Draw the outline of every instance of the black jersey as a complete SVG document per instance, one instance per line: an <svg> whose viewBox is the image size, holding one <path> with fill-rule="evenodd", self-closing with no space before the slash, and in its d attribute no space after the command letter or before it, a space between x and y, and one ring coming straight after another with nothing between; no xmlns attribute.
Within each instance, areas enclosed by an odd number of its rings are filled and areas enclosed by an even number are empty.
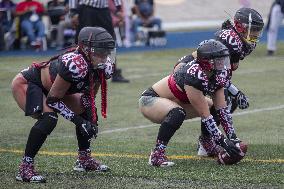
<svg viewBox="0 0 284 189"><path fill-rule="evenodd" d="M230 55L230 59L231 63L236 63L240 60L244 59L244 57L250 54L255 47L257 45L252 45L249 49L246 45L245 42L242 41L240 37L233 28L229 29L225 29L218 31L215 33L216 39L217 40L221 42L229 49Z"/></svg>
<svg viewBox="0 0 284 189"><path fill-rule="evenodd" d="M65 80L71 83L71 85L67 92L69 94L71 94L81 92L87 92L89 89L89 73L90 67L88 63L81 54L76 51L68 53L67 53L50 62L49 73L50 71L51 80L54 80L57 74L59 75ZM95 72L94 77L95 75L95 81L99 81L98 73Z"/></svg>
<svg viewBox="0 0 284 189"><path fill-rule="evenodd" d="M228 71L224 70L224 71L217 74L215 74L211 77L209 78L202 69L196 61L197 60L193 60L193 61L187 63L181 66L173 75L177 85L184 91L185 91L184 86L185 88L185 85L191 86L203 92L204 95L212 95L217 90L221 88L226 86L227 82L229 82L229 76Z"/></svg>
<svg viewBox="0 0 284 189"><path fill-rule="evenodd" d="M191 55L187 55L182 57L178 60L177 64L182 63L188 63L194 60L194 57Z"/></svg>

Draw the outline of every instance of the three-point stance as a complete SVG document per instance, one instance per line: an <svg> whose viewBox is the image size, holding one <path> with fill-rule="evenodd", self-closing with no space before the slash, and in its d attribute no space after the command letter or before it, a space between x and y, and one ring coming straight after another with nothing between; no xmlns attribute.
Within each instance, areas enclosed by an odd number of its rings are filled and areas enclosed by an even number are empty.
<svg viewBox="0 0 284 189"><path fill-rule="evenodd" d="M186 64L180 64L176 66L172 74L155 83L152 87L144 91L139 101L140 110L145 117L155 123L161 123L155 146L149 157L149 164L154 166L165 167L174 165L174 163L168 160L165 154L165 150L169 141L174 134L180 127L185 119L197 117L201 117L202 124L204 125L204 132L209 133L217 144L225 149L230 155L234 155L238 154L239 150L234 144L233 137L235 134L231 115L227 107L224 94L224 87L230 79L230 66L229 51L227 47L218 41L212 39L201 42L197 50L197 58ZM222 125L223 123L232 137L230 139L226 138L218 128L214 119L209 110L210 107L214 104L217 109ZM213 104L210 99L204 95L210 95L213 100Z"/></svg>

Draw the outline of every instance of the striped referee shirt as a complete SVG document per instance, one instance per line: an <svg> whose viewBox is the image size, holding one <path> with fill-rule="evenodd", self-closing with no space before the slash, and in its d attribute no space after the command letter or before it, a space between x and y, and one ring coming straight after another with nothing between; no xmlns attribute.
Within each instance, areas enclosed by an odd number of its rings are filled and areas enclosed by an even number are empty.
<svg viewBox="0 0 284 189"><path fill-rule="evenodd" d="M79 5L85 5L90 6L96 8L108 8L109 4L108 6L108 0L76 0L79 1ZM118 7L122 5L122 0L113 0L116 7ZM71 0L69 1L73 1L75 0Z"/></svg>

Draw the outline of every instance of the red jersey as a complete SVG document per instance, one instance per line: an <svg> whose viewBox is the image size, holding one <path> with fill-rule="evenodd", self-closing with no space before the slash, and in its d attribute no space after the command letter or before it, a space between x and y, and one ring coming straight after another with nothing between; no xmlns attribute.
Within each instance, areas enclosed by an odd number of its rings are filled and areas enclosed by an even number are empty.
<svg viewBox="0 0 284 189"><path fill-rule="evenodd" d="M34 1L25 1L18 3L16 7L16 12L20 12L24 11L28 9L30 9L30 7L35 7L35 10L37 14L40 14L44 12L44 8L42 4L40 2Z"/></svg>

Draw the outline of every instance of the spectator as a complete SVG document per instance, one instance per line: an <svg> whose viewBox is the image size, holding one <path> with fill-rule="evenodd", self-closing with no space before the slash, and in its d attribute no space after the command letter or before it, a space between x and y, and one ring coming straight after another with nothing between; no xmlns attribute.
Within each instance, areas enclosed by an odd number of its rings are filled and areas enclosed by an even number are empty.
<svg viewBox="0 0 284 189"><path fill-rule="evenodd" d="M65 5L65 2L64 2L57 0L52 0L47 3L48 14L50 18L52 25L57 25L60 21L65 19L64 17L67 12Z"/></svg>
<svg viewBox="0 0 284 189"><path fill-rule="evenodd" d="M122 40L124 40L125 36L125 27L124 14L123 7L122 5L121 12L123 14L117 14L117 9L113 1L114 0L108 0L110 13L111 13L112 22L115 32L114 30L116 37L116 41L118 45L118 46L122 46ZM119 36L115 33L118 32ZM115 30L118 29L117 31ZM118 37L120 38L117 38Z"/></svg>
<svg viewBox="0 0 284 189"><path fill-rule="evenodd" d="M76 31L76 37L81 29L82 28L88 26L97 26L105 28L112 36L115 39L114 29L112 23L112 21L109 8L108 0L79 0L78 15L79 13L79 25ZM117 67L115 64L115 70L114 74L112 78L112 82L121 82L126 83L130 81L126 79L122 76L121 71L121 69L117 69ZM117 10L115 15L121 15L121 9L122 1L120 0L113 0Z"/></svg>
<svg viewBox="0 0 284 189"><path fill-rule="evenodd" d="M79 24L78 19L78 14L73 14L69 16L71 17L66 17L65 20L61 20L58 25L57 27L56 44L56 48L59 50L63 48L64 48L65 44L65 37L67 29L68 29L75 32ZM70 35L73 37L75 36L75 33L74 35L72 31Z"/></svg>
<svg viewBox="0 0 284 189"><path fill-rule="evenodd" d="M268 30L267 35L267 41L268 39L267 46L267 54L268 56L272 56L275 52L277 48L276 45L277 40L278 30L282 21L284 17L284 0L275 0L275 1L272 5L269 17L269 21L267 27Z"/></svg>
<svg viewBox="0 0 284 189"><path fill-rule="evenodd" d="M43 6L40 2L33 0L26 0L24 1L19 3L16 7L16 15L21 17L20 18L20 27L22 32L27 35L31 46L34 47L40 47L42 39L45 35L45 27L42 21L41 17L45 10Z"/></svg>
<svg viewBox="0 0 284 189"><path fill-rule="evenodd" d="M5 42L4 37L5 33L9 32L11 28L13 23L14 13L16 5L16 4L11 1L13 0L2 0L0 3L0 50L3 50L4 48Z"/></svg>
<svg viewBox="0 0 284 189"><path fill-rule="evenodd" d="M161 29L161 19L156 17L154 17L155 9L154 1L152 0L135 0L135 5L133 10L137 17L133 19L133 25L132 29L133 33L133 37L135 41L138 39L138 28L139 26L148 27L152 27L157 26L160 31Z"/></svg>
<svg viewBox="0 0 284 189"><path fill-rule="evenodd" d="M53 47L57 46L55 47L59 50L63 48L64 48L65 42L65 32L67 29L74 30L75 32L77 25L78 27L78 15L77 13L73 14L74 13L67 15L67 14L69 10L69 0L65 0L64 2L60 2L57 0L53 0L48 3L48 12L50 16L52 25L56 26L55 30L53 31L52 32L52 39L56 39L56 43L52 42L51 45ZM73 36L74 38L74 33Z"/></svg>
<svg viewBox="0 0 284 189"><path fill-rule="evenodd" d="M124 25L124 21L123 19L124 15L123 8L121 8L121 14L118 14L118 11L113 1L112 0L108 0L110 13L111 13L112 22L113 26L122 26Z"/></svg>

